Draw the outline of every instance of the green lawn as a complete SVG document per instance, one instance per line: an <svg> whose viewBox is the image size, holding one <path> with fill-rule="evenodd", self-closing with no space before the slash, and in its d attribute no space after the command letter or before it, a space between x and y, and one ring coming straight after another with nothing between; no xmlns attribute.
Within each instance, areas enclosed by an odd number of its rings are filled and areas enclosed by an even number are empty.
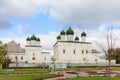
<svg viewBox="0 0 120 80"><path fill-rule="evenodd" d="M11 74L33 74L37 73L38 74L43 73L47 73L51 71L51 69L35 68L26 68L28 69L24 68L26 69L18 69L8 70L8 73ZM101 68L92 67L94 68L59 68L54 70L59 71L72 70L78 70L76 71L85 70L97 70ZM0 70L0 74L6 74L6 70L4 69L5 70Z"/></svg>
<svg viewBox="0 0 120 80"><path fill-rule="evenodd" d="M112 70L120 71L120 67L113 67Z"/></svg>
<svg viewBox="0 0 120 80"><path fill-rule="evenodd" d="M50 72L50 69L21 69L13 71L13 74L22 74L20 73L24 74L28 74L41 73L46 73Z"/></svg>
<svg viewBox="0 0 120 80"><path fill-rule="evenodd" d="M23 76L9 76L7 77L8 79L7 80L41 80L45 78L55 77L57 75L49 74L43 74L39 75L35 75ZM0 80L6 80L6 77L7 76L0 76Z"/></svg>
<svg viewBox="0 0 120 80"><path fill-rule="evenodd" d="M100 70L101 68L92 67L90 68L60 68L54 70L59 71L70 70Z"/></svg>
<svg viewBox="0 0 120 80"><path fill-rule="evenodd" d="M74 77L76 78L65 79L68 80L108 80L108 77ZM111 80L120 80L120 77L111 77Z"/></svg>
<svg viewBox="0 0 120 80"><path fill-rule="evenodd" d="M22 76L24 75L18 76L8 76L8 80L41 80L42 78L46 78L55 76L56 75L46 74L52 70L50 69L36 68L27 68L23 69L17 69L9 70L8 73L10 74L14 74L12 75L16 74L14 75L23 74L27 74L25 75L30 74L29 76ZM105 68L99 68L93 67L91 68L63 68L55 69L56 71L60 71L69 70L67 71L72 70L76 70L78 71L81 70L79 71L84 70L96 70L100 69L98 70L103 69ZM66 79L69 80L83 80L81 79L86 80L107 80L107 77L74 77L76 78ZM120 80L120 77L111 77L111 80ZM6 70L0 70L0 74L6 74ZM6 80L6 76L0 76L0 80ZM120 70L120 67L115 67L113 68L111 69L113 70ZM34 75L34 74L38 74L39 75Z"/></svg>
<svg viewBox="0 0 120 80"><path fill-rule="evenodd" d="M38 74L42 73L46 73L50 72L50 69L44 69L38 68L40 69L17 69L13 70L15 69L11 70L9 68L8 73L11 74L33 74L38 73ZM6 70L4 69L5 70L0 70L0 74L6 74Z"/></svg>

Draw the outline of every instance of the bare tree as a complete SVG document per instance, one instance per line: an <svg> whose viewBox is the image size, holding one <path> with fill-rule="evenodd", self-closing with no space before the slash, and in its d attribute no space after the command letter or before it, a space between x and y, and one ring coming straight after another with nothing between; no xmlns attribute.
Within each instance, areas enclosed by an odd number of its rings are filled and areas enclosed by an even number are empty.
<svg viewBox="0 0 120 80"><path fill-rule="evenodd" d="M108 80L110 80L110 72L111 60L113 60L113 56L112 56L114 53L115 44L117 40L120 35L120 34L116 35L113 34L113 27L111 27L108 31L106 35L106 42L104 43L99 41L99 42L96 41L97 46L100 48L101 48L101 50L105 53L105 57L107 61L108 59L108 70L107 68L108 76ZM107 44L107 46L103 45L106 44Z"/></svg>

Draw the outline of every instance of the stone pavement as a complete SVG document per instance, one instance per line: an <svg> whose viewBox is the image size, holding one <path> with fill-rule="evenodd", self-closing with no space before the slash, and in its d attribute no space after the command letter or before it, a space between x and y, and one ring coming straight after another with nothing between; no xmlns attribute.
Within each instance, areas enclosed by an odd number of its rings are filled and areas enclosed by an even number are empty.
<svg viewBox="0 0 120 80"><path fill-rule="evenodd" d="M50 74L59 74L57 73L62 74L64 75L60 77L51 78L45 79L42 80L65 80L67 78L72 78L78 76L104 76L104 74L105 70L99 70L95 72L99 73L103 73L99 75L98 74L92 75L94 74L89 74L88 72L84 71L78 71L80 72L77 71L78 74L66 73L69 72L74 72L72 71L62 71L50 72ZM112 76L116 76L118 74L114 73L112 74L110 75ZM120 72L119 73L120 75Z"/></svg>
<svg viewBox="0 0 120 80"><path fill-rule="evenodd" d="M67 78L71 78L76 76L76 74L70 74L65 72L67 71L58 71L56 72L52 72L49 74L56 74L60 73L64 75L60 77L51 78L45 79L42 80L65 80Z"/></svg>
<svg viewBox="0 0 120 80"><path fill-rule="evenodd" d="M64 75L60 77L51 78L47 79L42 79L45 80L65 80L67 78L72 78L78 76L88 76L89 74L83 71L77 73L80 73L78 74L71 74L66 72L74 72L72 71L58 71L56 72L52 72L49 74L55 74L62 73Z"/></svg>

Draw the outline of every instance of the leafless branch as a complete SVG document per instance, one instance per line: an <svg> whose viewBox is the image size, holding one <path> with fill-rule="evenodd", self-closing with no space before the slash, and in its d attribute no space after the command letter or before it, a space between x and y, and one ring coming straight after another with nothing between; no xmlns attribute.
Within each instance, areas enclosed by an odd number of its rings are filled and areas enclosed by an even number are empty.
<svg viewBox="0 0 120 80"><path fill-rule="evenodd" d="M105 47L104 48L102 41L101 43L96 41L97 46L101 48L101 49L105 54L106 56L107 54Z"/></svg>
<svg viewBox="0 0 120 80"><path fill-rule="evenodd" d="M115 38L114 40L113 38L114 42L113 40L113 45L112 46L114 47L116 40L119 38L120 34L120 32Z"/></svg>

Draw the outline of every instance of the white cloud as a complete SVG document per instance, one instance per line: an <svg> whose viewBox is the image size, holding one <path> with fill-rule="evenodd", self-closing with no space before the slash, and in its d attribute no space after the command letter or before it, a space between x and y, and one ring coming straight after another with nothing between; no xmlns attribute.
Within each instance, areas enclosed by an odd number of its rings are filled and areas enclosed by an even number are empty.
<svg viewBox="0 0 120 80"><path fill-rule="evenodd" d="M42 14L47 15L62 25L75 25L79 27L84 27L86 32L87 32L88 40L93 41L95 40L106 39L104 38L105 34L105 30L109 25L118 26L120 25L120 9L119 11L120 5L120 0L21 0L0 0L0 29L11 27L12 27L12 25L9 20L12 18L22 18L22 19L30 17L36 17L38 13L39 14ZM55 34L49 33L51 34L45 35L40 34L41 43L44 49L52 49L52 45L55 43L56 39L56 32ZM14 33L8 33L14 37L10 38L5 38L1 39L4 41L4 40L6 41L14 39L19 42L18 39L24 46L25 44L25 37L16 37L15 38ZM19 33L21 33L23 30L20 24L16 28ZM78 29L76 34L80 36L80 34L79 33L83 30L80 30ZM28 31L31 31L32 27L31 29L29 26L28 24ZM119 31L120 30L116 31L119 32ZM91 29L93 30L90 30Z"/></svg>
<svg viewBox="0 0 120 80"><path fill-rule="evenodd" d="M13 40L17 43L20 43L21 47L24 47L26 44L24 35L23 37L11 36L13 37L8 37L0 38L0 39L3 43L7 43Z"/></svg>
<svg viewBox="0 0 120 80"><path fill-rule="evenodd" d="M53 45L55 44L57 35L60 33L58 32L49 32L49 34L39 34L35 36L38 37L39 37L41 41L42 50L45 51L53 51ZM102 30L96 29L96 31L85 31L87 35L87 42L91 42L94 44L91 46L95 49L100 50L100 49L95 42L96 41L101 42L102 41L103 42L103 46L108 47L106 45L108 44L105 42L106 38L106 34L102 32L104 32L104 30L100 31ZM9 33L10 36L6 38L0 38L1 41L2 39L3 43L10 42L8 41L14 40L18 43L20 43L23 48L26 44L26 39L28 36L24 36L18 37L20 36L15 36L15 34L11 33ZM78 29L74 29L75 33L75 37L77 34L81 40L81 34L82 30ZM114 47L120 47L120 45L119 40L120 42L120 35L119 37L116 41L116 46ZM112 37L116 37L116 33L118 35L119 34L119 30L113 30L114 33L113 34L114 36ZM33 35L29 35L29 38L31 36Z"/></svg>
<svg viewBox="0 0 120 80"><path fill-rule="evenodd" d="M57 32L50 32L49 34L45 35L42 34L38 35L40 37L41 41L41 45L43 48L43 50L53 50L53 45L55 44L56 40L56 38L58 34Z"/></svg>
<svg viewBox="0 0 120 80"><path fill-rule="evenodd" d="M0 20L9 21L9 19L14 18L24 18L37 16L37 14L45 14L51 16L49 17L55 19L58 23L66 25L76 25L80 27L84 27L88 29L93 29L101 25L102 24L120 24L120 11L119 9L120 5L120 1L118 0L22 0L24 1L18 0L10 0L12 1L6 0L1 0L0 3L0 15L1 19Z"/></svg>
<svg viewBox="0 0 120 80"><path fill-rule="evenodd" d="M44 35L46 34L39 34L35 36L38 37L39 37L41 41L42 50L45 51L53 51L53 45L54 45L56 41L56 36L59 34L56 32L49 32L51 33ZM3 43L6 43L13 40L17 42L18 43L20 43L22 47L25 47L26 43L26 38L29 36L24 36L18 37L20 36L15 36L15 34L11 33L8 34L11 36L7 37L1 38L0 39ZM30 38L32 35L29 35Z"/></svg>
<svg viewBox="0 0 120 80"><path fill-rule="evenodd" d="M23 28L21 24L19 24L13 28L16 30L17 30L17 31L19 34L23 32Z"/></svg>
<svg viewBox="0 0 120 80"><path fill-rule="evenodd" d="M1 7L0 5L0 10L1 10L0 14L2 18L2 19L6 19L12 17L27 17L32 15L36 12L36 8L34 4L33 2L32 4L33 0L22 0L24 1L18 0L10 0L12 1L6 0L2 0L4 1L0 1Z"/></svg>
<svg viewBox="0 0 120 80"><path fill-rule="evenodd" d="M99 28L101 29L97 29L93 31L89 31L88 34L90 36L87 37L87 41L89 41L93 43L93 45L92 45L94 49L96 49L100 51L102 51L100 47L99 48L97 44L98 43L101 43L105 50L109 49L108 48L107 37L107 33L109 33L109 37L111 32L107 31L104 31L106 30ZM113 43L115 39L115 46L114 44L113 48L117 48L120 47L120 42L119 44L120 38L120 30L118 29L112 30L113 34L112 32L113 37L112 35L113 39ZM111 40L110 39L110 41L111 41ZM97 42L97 43L96 43L96 42Z"/></svg>
<svg viewBox="0 0 120 80"><path fill-rule="evenodd" d="M82 25L83 26L86 28L93 28L97 27L103 23L106 23L113 24L117 22L119 22L120 24L120 13L119 9L120 5L120 1L118 0L68 0L70 1L64 0L60 0L58 1L59 0L55 1L52 5L52 7L50 11L50 16L51 16L62 23L68 24L70 25L74 24L80 26Z"/></svg>
<svg viewBox="0 0 120 80"><path fill-rule="evenodd" d="M47 12L47 5L49 1L50 3L50 0L21 0L23 1L19 0L0 0L0 27L1 29L5 27L6 27L7 24L7 28L12 27L14 26L10 23L10 19L14 19L15 18L19 19L23 19L31 17L36 17L36 15L41 13L44 14Z"/></svg>
<svg viewBox="0 0 120 80"><path fill-rule="evenodd" d="M8 32L8 36L13 37L16 35L12 32L10 32L9 34Z"/></svg>

